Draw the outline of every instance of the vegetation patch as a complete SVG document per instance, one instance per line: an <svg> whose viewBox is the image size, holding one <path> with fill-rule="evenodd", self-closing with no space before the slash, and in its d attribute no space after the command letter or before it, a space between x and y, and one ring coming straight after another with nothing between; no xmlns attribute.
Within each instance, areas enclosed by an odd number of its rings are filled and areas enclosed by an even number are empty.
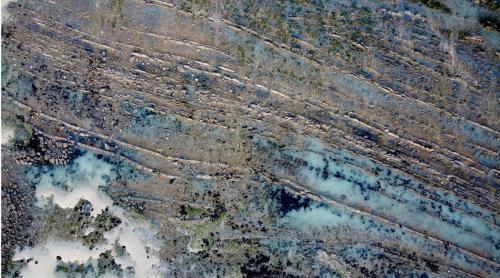
<svg viewBox="0 0 500 278"><path fill-rule="evenodd" d="M107 250L107 251L100 253L98 259L90 259L83 263L69 262L65 262L58 256L58 262L55 269L56 273L64 274L65 277L73 278L80 277L100 277L106 274L110 274L115 277L129 277L129 274L133 274L133 268L127 268L125 273L121 266L122 265L117 264L112 254L111 250Z"/></svg>
<svg viewBox="0 0 500 278"><path fill-rule="evenodd" d="M449 7L437 0L413 0L413 2L422 4L423 5L431 9L437 10L447 14L451 14L451 10Z"/></svg>
<svg viewBox="0 0 500 278"><path fill-rule="evenodd" d="M500 19L499 14L494 12L488 11L483 11L479 13L478 17L479 23L483 26L488 29L491 29L497 32L500 32Z"/></svg>

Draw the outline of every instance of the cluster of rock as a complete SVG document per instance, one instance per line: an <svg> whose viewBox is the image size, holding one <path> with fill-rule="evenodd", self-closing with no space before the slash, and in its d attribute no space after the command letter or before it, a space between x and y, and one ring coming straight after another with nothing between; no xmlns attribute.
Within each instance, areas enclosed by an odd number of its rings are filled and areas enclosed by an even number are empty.
<svg viewBox="0 0 500 278"><path fill-rule="evenodd" d="M27 165L38 165L42 164L55 165L66 165L71 159L75 157L77 151L73 144L66 141L45 136L42 132L35 131L30 138L19 147L15 154L15 158L19 163Z"/></svg>

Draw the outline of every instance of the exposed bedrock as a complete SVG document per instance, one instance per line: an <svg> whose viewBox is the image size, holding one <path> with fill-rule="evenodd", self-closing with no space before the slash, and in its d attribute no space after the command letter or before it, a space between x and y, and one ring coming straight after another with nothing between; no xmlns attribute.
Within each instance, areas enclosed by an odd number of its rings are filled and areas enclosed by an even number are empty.
<svg viewBox="0 0 500 278"><path fill-rule="evenodd" d="M8 4L9 15L2 26L2 120L14 129L18 140L9 147L9 167L62 167L88 151L128 165L139 178L123 175L108 183L106 191L116 204L139 213L154 223L165 240L160 255L172 276L211 274L279 277L384 276L495 277L500 271L500 145L498 5L491 1L244 1L69 1L18 1ZM8 215L18 190L15 170L6 187L2 178L2 208ZM33 215L22 210L20 220L1 220L4 226L18 225ZM37 242L27 236L16 247ZM27 196L19 205L29 207Z"/></svg>

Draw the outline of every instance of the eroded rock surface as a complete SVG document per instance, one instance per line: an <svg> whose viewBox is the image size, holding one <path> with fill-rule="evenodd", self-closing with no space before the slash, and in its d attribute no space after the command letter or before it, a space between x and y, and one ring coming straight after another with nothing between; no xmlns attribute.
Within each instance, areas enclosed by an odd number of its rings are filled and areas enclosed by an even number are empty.
<svg viewBox="0 0 500 278"><path fill-rule="evenodd" d="M2 194L2 272L4 276L59 275L70 277L436 277L496 277L500 271L500 197L498 192L500 176L499 41L499 8L496 1L361 1L242 1L86 0L34 1L20 0L6 4L2 27L2 134Z"/></svg>

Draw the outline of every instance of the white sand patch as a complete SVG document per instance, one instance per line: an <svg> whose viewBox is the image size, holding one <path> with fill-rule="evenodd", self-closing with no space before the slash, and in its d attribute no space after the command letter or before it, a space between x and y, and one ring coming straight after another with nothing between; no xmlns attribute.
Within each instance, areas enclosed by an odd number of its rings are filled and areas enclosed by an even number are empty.
<svg viewBox="0 0 500 278"><path fill-rule="evenodd" d="M125 266L133 266L137 277L159 277L166 271L161 267L161 263L159 259L155 254L159 251L160 243L145 225L133 220L127 219L125 223L110 231L105 235L109 242L119 241L119 243L126 246L126 250L129 254L129 256L118 257L116 260L118 264Z"/></svg>
<svg viewBox="0 0 500 278"><path fill-rule="evenodd" d="M54 167L40 176L36 191L39 204L47 204L51 198L53 203L65 208L73 208L81 197L91 202L95 210L91 213L95 216L107 207L113 215L120 217L123 223L104 234L105 243L96 246L92 250L78 242L71 242L54 239L32 248L28 248L16 254L15 260L32 258L39 261L38 265L31 262L21 270L22 277L58 277L55 268L57 263L56 256L61 256L63 262L74 262L83 263L92 258L97 259L100 253L111 249L117 264L121 264L122 270L131 265L135 272L135 277L161 277L165 270L156 254L159 250L161 243L155 236L153 229L144 221L132 218L128 214L124 209L113 205L112 199L99 189L106 185L108 179L114 176L111 165L103 160L90 153L86 153L74 161L71 165ZM112 247L115 242L125 246L128 254L120 257Z"/></svg>
<svg viewBox="0 0 500 278"><path fill-rule="evenodd" d="M7 6L9 2L16 2L12 0L1 0L1 19L2 23L9 18L10 15L9 14L7 10Z"/></svg>
<svg viewBox="0 0 500 278"><path fill-rule="evenodd" d="M14 129L5 125L2 125L1 128L0 132L1 134L1 145L5 145L9 144L14 137Z"/></svg>
<svg viewBox="0 0 500 278"><path fill-rule="evenodd" d="M39 245L32 248L26 249L17 254L14 259L16 260L34 258L28 263L28 267L23 268L22 273L23 277L58 277L55 272L55 267L57 262L56 257L61 256L63 261L73 261L84 262L91 258L97 259L102 251L98 250L89 250L89 248L84 246L80 242L60 241L49 241L43 245Z"/></svg>
<svg viewBox="0 0 500 278"><path fill-rule="evenodd" d="M98 160L92 153L87 153L78 158L70 165L61 167L57 167L42 175L36 189L36 195L38 199L38 206L42 206L46 204L48 198L52 198L53 203L58 205L63 208L73 208L78 202L82 198L86 199L91 202L94 209L91 214L95 216L107 207L111 207L113 203L110 197L98 188L105 186L108 178L113 178L112 166L102 160Z"/></svg>

